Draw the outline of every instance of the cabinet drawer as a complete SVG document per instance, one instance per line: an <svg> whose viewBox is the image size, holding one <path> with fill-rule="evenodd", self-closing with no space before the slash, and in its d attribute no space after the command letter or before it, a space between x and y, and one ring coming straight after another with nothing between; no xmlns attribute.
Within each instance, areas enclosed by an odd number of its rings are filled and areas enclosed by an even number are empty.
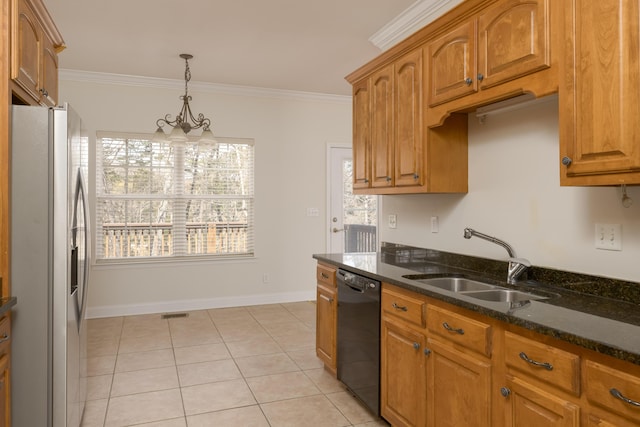
<svg viewBox="0 0 640 427"><path fill-rule="evenodd" d="M556 387L578 396L580 395L580 357L569 352L505 331L505 363L510 367Z"/></svg>
<svg viewBox="0 0 640 427"><path fill-rule="evenodd" d="M467 317L433 305L429 305L427 312L427 328L432 332L458 344L489 357L491 356L491 326Z"/></svg>
<svg viewBox="0 0 640 427"><path fill-rule="evenodd" d="M634 404L640 402L640 377L588 360L587 359L585 366L586 373L585 378L586 383L585 388L587 399L593 404L607 409L618 414L628 417L636 421L640 421L640 407Z"/></svg>
<svg viewBox="0 0 640 427"><path fill-rule="evenodd" d="M0 357L4 354L9 352L10 334L11 334L10 327L10 323L9 316L5 315L0 321Z"/></svg>
<svg viewBox="0 0 640 427"><path fill-rule="evenodd" d="M322 264L318 264L317 269L317 282L325 284L331 287L336 287L336 269L332 267Z"/></svg>
<svg viewBox="0 0 640 427"><path fill-rule="evenodd" d="M426 304L423 300L407 295L392 291L388 289L382 289L381 303L383 312L396 316L406 321L422 327L425 325L425 310Z"/></svg>

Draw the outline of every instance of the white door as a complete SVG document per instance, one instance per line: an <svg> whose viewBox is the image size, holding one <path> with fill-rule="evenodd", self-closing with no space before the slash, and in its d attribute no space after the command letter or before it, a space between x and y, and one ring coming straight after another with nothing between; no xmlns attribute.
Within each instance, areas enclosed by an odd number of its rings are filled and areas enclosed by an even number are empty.
<svg viewBox="0 0 640 427"><path fill-rule="evenodd" d="M329 149L329 208L328 245L329 253L374 252L378 250L377 233L377 216L378 196L352 195L353 172L352 163L352 148L333 146Z"/></svg>

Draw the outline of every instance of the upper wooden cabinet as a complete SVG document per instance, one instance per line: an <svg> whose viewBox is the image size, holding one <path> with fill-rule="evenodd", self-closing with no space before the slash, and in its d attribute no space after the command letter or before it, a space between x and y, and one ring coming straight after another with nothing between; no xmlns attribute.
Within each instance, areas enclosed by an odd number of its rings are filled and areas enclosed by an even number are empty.
<svg viewBox="0 0 640 427"><path fill-rule="evenodd" d="M64 48L64 42L52 21L41 0L12 0L11 46L11 78L15 84L14 89L23 100L30 103L54 106L58 101L58 62L57 53Z"/></svg>
<svg viewBox="0 0 640 427"><path fill-rule="evenodd" d="M640 134L637 130L637 122L640 111L640 62L639 58L640 32L639 24L640 14L638 2L630 2L617 0L585 1L572 0L565 3L565 51L563 57L562 83L559 94L561 185L605 185L640 184Z"/></svg>
<svg viewBox="0 0 640 427"><path fill-rule="evenodd" d="M428 92L428 103L430 110L429 126L436 125L450 112L485 104L526 92L531 92L538 95L547 94L557 90L557 82L547 76L533 76L527 79L521 78L551 67L551 25L549 0L502 0L473 15L427 44L428 72L429 79Z"/></svg>
<svg viewBox="0 0 640 427"><path fill-rule="evenodd" d="M353 84L353 159L354 177L353 188L355 194L390 194L436 192L467 192L467 186L467 129L466 116L454 118L449 122L450 126L431 132L424 127L423 89L424 75L423 49L415 49L396 59L393 63L379 69L369 76Z"/></svg>

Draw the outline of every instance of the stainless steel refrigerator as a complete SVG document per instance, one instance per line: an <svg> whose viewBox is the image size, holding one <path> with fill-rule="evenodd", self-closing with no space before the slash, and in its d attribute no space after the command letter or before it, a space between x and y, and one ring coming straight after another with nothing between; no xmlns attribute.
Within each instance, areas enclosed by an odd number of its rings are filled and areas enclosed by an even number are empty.
<svg viewBox="0 0 640 427"><path fill-rule="evenodd" d="M11 211L11 289L18 302L13 311L12 358L12 426L17 427L76 427L80 425L86 399L86 327L85 312L89 279L90 245L89 210L85 180L88 169L88 141L82 131L81 120L73 110L66 106L53 108L14 105L12 112Z"/></svg>

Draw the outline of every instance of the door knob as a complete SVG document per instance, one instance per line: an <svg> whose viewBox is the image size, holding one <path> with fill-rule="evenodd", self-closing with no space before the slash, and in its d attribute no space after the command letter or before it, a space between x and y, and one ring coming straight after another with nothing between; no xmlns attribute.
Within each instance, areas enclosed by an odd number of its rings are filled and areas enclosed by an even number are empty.
<svg viewBox="0 0 640 427"><path fill-rule="evenodd" d="M336 232L344 231L344 228L339 229L335 227L332 230L333 233L338 233Z"/></svg>

